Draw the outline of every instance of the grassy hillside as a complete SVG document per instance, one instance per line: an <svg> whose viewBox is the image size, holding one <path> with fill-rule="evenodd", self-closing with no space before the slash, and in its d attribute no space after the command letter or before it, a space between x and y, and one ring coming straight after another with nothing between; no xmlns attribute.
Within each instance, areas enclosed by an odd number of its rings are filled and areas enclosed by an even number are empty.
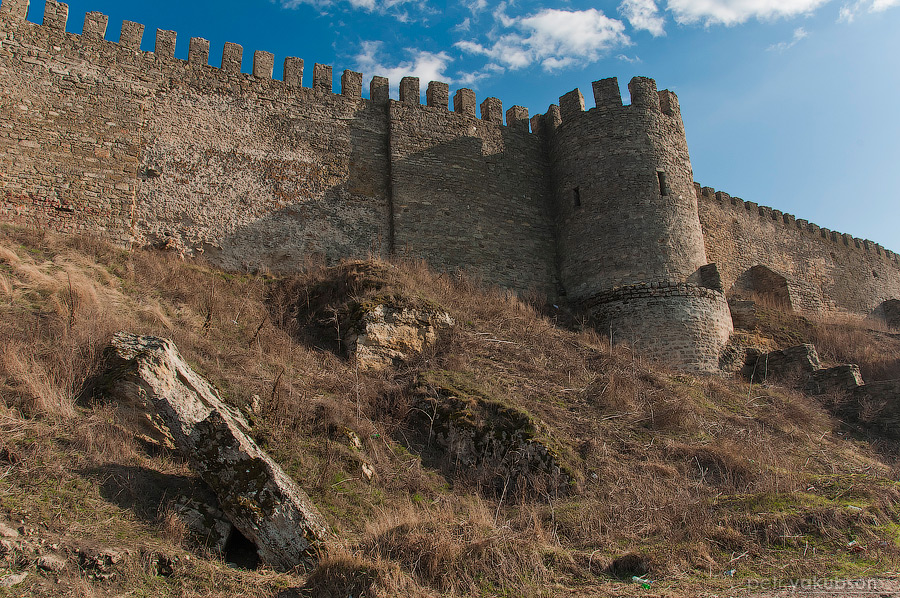
<svg viewBox="0 0 900 598"><path fill-rule="evenodd" d="M485 288L462 276L432 273L420 263L351 262L330 269L311 262L290 277L227 273L169 253L118 250L96 241L0 228L0 522L20 533L1 547L3 575L28 573L23 582L0 593L19 596L446 596L691 596L741 592L750 578L875 577L897 570L900 542L900 469L892 443L848 427L830 415L835 398L814 399L778 386L755 386L722 377L697 377L649 367L626 348L611 349L605 338L579 327L580 315ZM254 437L311 496L335 533L332 552L310 576L239 569L211 556L193 543L172 507L181 495L202 496L204 486L143 413L101 401L83 401L78 391L99 365L102 351L117 330L171 337L187 360L252 420ZM360 371L338 342L360 305L388 296L444 308L457 322L425 355L379 373ZM565 473L563 484L488 468L464 467L433 440L438 410L448 406L478 429L502 425L541 444ZM857 360L870 378L893 376L899 344L894 336L857 325L812 322L772 311L745 340L775 346L801 340L817 342L827 361ZM654 580L648 589L630 581L633 574ZM47 555L60 555L64 568L48 566Z"/></svg>

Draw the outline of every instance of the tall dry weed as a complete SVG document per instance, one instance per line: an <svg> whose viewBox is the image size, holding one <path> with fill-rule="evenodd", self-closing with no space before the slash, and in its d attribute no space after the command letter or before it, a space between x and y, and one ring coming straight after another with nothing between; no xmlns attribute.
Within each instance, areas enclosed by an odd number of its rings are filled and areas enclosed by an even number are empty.
<svg viewBox="0 0 900 598"><path fill-rule="evenodd" d="M2 365L10 387L17 397L19 405L28 413L68 418L74 416L74 401L71 394L67 393L58 372L53 372L50 367L39 359L25 346L18 344L10 344L3 348Z"/></svg>

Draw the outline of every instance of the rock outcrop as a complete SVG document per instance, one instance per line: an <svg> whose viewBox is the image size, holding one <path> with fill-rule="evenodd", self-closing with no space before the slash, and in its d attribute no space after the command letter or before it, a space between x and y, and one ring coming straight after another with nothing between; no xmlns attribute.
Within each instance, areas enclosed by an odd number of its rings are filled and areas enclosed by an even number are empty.
<svg viewBox="0 0 900 598"><path fill-rule="evenodd" d="M833 393L846 394L854 391L864 384L859 367L853 364L845 364L827 368L822 368L815 346L811 344L805 344L767 353L748 348L742 373L745 378L755 383L771 380L790 384L809 395L819 395Z"/></svg>
<svg viewBox="0 0 900 598"><path fill-rule="evenodd" d="M822 368L815 346L811 344L805 344L766 353L753 349L748 350L742 372L745 378L754 382L761 382L767 380L775 380L784 381L794 378L804 378Z"/></svg>
<svg viewBox="0 0 900 598"><path fill-rule="evenodd" d="M203 480L216 495L220 507L232 524L256 546L261 561L279 570L289 570L297 566L312 569L317 562L328 532L324 520L303 490L247 435L247 422L222 402L214 388L186 364L170 340L118 332L114 337L108 356L107 369L96 390L115 400L143 403L155 410L169 430L176 445L185 455Z"/></svg>
<svg viewBox="0 0 900 598"><path fill-rule="evenodd" d="M862 423L881 434L894 439L900 438L900 380L890 380L873 382L856 388L842 408L843 414L852 420Z"/></svg>
<svg viewBox="0 0 900 598"><path fill-rule="evenodd" d="M419 431L426 447L435 447L444 455L445 468L455 474L462 473L499 494L527 492L550 492L554 494L566 494L574 482L574 474L563 464L558 455L540 433L540 426L528 413L482 392L470 379L458 373L443 371L428 371L419 380L420 401L412 416L412 423Z"/></svg>
<svg viewBox="0 0 900 598"><path fill-rule="evenodd" d="M864 384L858 365L852 364L845 364L829 368L824 368L813 372L809 377L804 387L804 392L811 395L817 395L837 392L842 394L852 392Z"/></svg>
<svg viewBox="0 0 900 598"><path fill-rule="evenodd" d="M360 369L369 370L383 369L420 353L428 346L434 343L440 330L454 325L453 319L447 312L427 302L416 302L400 297L378 297L371 301L354 304L351 308L351 329L343 339L349 353L355 356Z"/></svg>

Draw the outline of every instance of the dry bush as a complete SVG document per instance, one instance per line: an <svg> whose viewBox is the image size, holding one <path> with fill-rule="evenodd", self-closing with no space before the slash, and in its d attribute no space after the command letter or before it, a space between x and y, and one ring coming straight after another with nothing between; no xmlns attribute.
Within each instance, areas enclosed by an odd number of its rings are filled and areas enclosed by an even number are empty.
<svg viewBox="0 0 900 598"><path fill-rule="evenodd" d="M454 595L472 595L489 588L515 590L522 595L535 595L537 589L546 582L548 573L541 554L547 549L546 539L550 534L541 528L541 522L533 517L525 517L527 524L517 529L512 525L497 525L495 510L477 497L466 500L458 500L453 504L440 504L422 507L410 505L386 512L368 525L366 534L360 548L367 556L399 562L402 570L424 585Z"/></svg>
<svg viewBox="0 0 900 598"><path fill-rule="evenodd" d="M822 360L833 363L853 363L858 365L864 380L870 381L900 379L900 357L896 357L900 349L900 337L889 332L885 325L876 320L845 316L834 316L815 320L811 340L815 344Z"/></svg>

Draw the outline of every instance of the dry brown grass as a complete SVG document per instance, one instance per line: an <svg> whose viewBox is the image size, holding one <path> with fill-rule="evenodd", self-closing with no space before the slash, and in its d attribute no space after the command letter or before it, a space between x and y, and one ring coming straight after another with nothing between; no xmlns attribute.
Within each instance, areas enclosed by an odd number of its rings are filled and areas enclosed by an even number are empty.
<svg viewBox="0 0 900 598"><path fill-rule="evenodd" d="M188 362L220 388L224 399L239 408L259 407L251 413L255 438L310 494L342 541L300 592L318 596L359 591L372 596L559 595L554 587L607 579L617 558L637 553L655 576L676 579L728 566L736 551L751 553L744 561L765 569L791 534L819 543L828 560L799 560L808 573L840 561L840 540L859 533L858 523L839 515L845 495L823 490L823 479L867 490L859 499L884 523L897 522L897 491L889 481L897 472L864 445L847 442L820 403L791 392L648 368L626 349L614 349L596 332L560 327L561 320L577 325L578 318L547 307L539 297L524 299L464 276L431 272L420 262L349 262L330 268L313 263L288 278L223 273L197 262L158 252L124 252L96 241L0 229L0 335L7 340L0 362L0 459L18 460L0 489L0 513L41 512L55 530L73 526L100 543L111 527L135 545L182 554L184 533L165 505L181 487L195 482L186 464L131 406L78 403L78 389L95 371L111 334L120 329L172 338ZM529 414L544 441L576 477L569 495L495 496L424 462L421 447L408 440L417 382L425 372L458 373L490 398ZM382 294L398 293L445 307L458 324L422 355L393 370L377 373L357 372L338 343L349 303ZM272 597L287 581L265 573L231 572L213 560L197 556L197 574L153 586L145 569L133 572L132 583L150 595L227 595L228 589ZM371 483L360 473L363 462L376 472ZM884 542L887 533L869 525L867 533Z"/></svg>
<svg viewBox="0 0 900 598"><path fill-rule="evenodd" d="M853 363L859 365L863 379L869 381L900 379L900 335L891 331L882 323L877 320L846 316L833 316L816 321L810 339L816 346L821 358L833 363Z"/></svg>

